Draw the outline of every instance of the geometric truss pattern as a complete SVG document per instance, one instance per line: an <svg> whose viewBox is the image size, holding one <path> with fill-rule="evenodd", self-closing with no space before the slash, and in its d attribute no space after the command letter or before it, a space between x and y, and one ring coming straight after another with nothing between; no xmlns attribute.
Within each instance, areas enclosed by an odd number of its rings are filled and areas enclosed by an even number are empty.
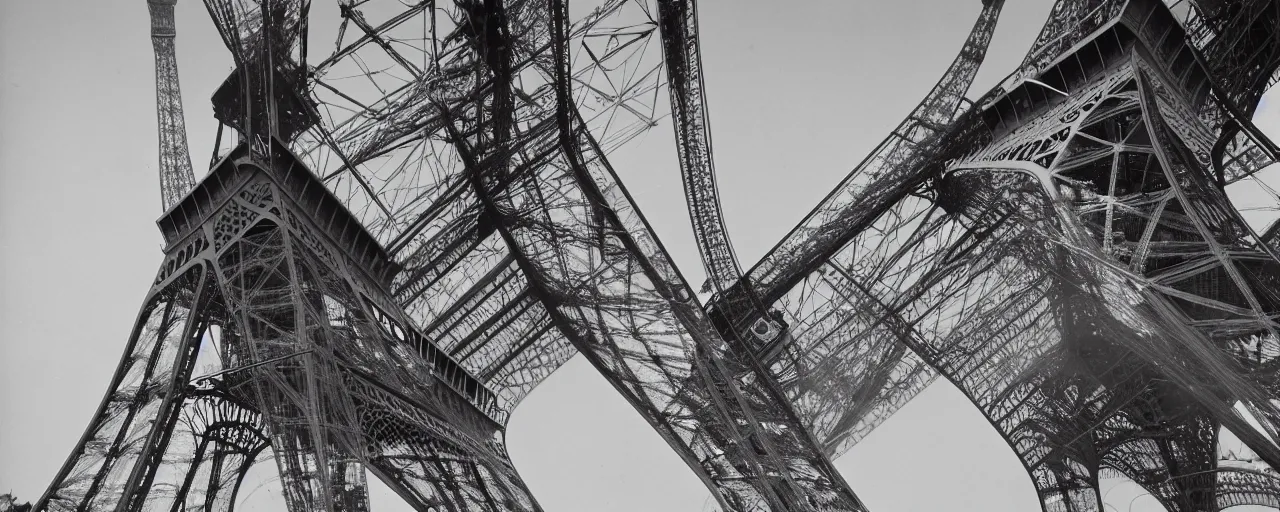
<svg viewBox="0 0 1280 512"><path fill-rule="evenodd" d="M195 180L188 149L175 49L175 37L174 8L177 0L148 0L151 24L151 37L155 59L155 74L157 101L157 122L159 142L159 173L163 208L167 209L176 203L194 186Z"/></svg>
<svg viewBox="0 0 1280 512"><path fill-rule="evenodd" d="M978 407L1024 463L1046 511L1101 510L1098 480L1107 473L1125 474L1174 511L1218 510L1241 503L1280 507L1280 260L1277 236L1257 237L1227 201L1222 189L1280 160L1280 151L1248 121L1259 98L1280 76L1280 1L1059 1L1019 71L974 103L965 99L1004 2L988 1L955 63L906 121L762 261L743 276L720 220L698 53L696 6L691 0L610 0L585 13L562 0L340 3L333 53L309 56L310 0L204 0L237 68L213 97L220 131L210 175L195 185L187 154L173 46L173 1L152 0L166 254L101 406L36 510L230 510L246 472L255 463L274 458L290 510L367 511L366 471L375 475L417 510L541 510L505 454L505 423L524 396L575 353L582 353L670 444L727 510L866 510L830 462L940 375L954 384ZM715 295L704 308L613 172L606 155L657 125L668 80L687 201ZM1219 440L1238 437L1249 449L1222 455Z"/></svg>
<svg viewBox="0 0 1280 512"><path fill-rule="evenodd" d="M832 458L838 457L928 385L937 375L897 338L905 333L875 338L848 337L842 331L842 314L832 312L851 307L847 300L822 287L803 282L769 308L764 305L773 299L765 282L770 267L784 272L797 261L770 259L822 241L828 234L810 228L811 215L753 270L753 278L712 298L711 307L759 358L773 365L772 371L805 424ZM961 51L932 90L900 125L854 170L838 190L859 190L868 178L906 166L916 165L933 155L940 133L966 107L965 96L984 58L1004 2L998 0L986 2ZM691 214L696 217L720 213L690 199Z"/></svg>
<svg viewBox="0 0 1280 512"><path fill-rule="evenodd" d="M165 510L180 506L227 510L246 469L268 444L274 452L287 502L292 510L366 510L365 468L386 479L395 491L421 510L450 503L468 509L535 510L536 505L512 469L501 443L501 426L494 418L496 396L411 328L384 290L393 266L367 234L283 147L263 160L242 148L221 163L161 224L170 248L110 393L76 454L69 460L38 509L74 510L111 508ZM218 329L217 357L225 370L193 382L191 375L202 336L211 329Z"/></svg>
<svg viewBox="0 0 1280 512"><path fill-rule="evenodd" d="M1117 471L1143 485L1171 510L1203 510L1250 503L1275 506L1278 489L1273 471L1257 472L1217 458L1217 437L1223 425L1261 452L1256 456L1274 468L1274 446L1242 421L1236 402L1263 418L1274 417L1272 360L1276 354L1277 254L1254 236L1222 194L1223 167L1210 161L1224 109L1206 76L1183 67L1196 49L1182 45L1181 29L1159 3L1100 4L1085 18L1105 21L1080 31L1091 38L1066 39L1051 23L1038 40L1077 49L1036 71L1034 78L984 104L981 118L960 118L946 150L924 165L904 166L846 181L802 226L796 245L782 244L750 273L758 293L787 316L799 360L774 363L778 375L812 376L817 365L871 364L866 348L884 340L898 341L968 395L1010 444L1031 474L1046 510L1098 510L1097 481L1102 471ZM845 379L901 393L865 372ZM905 383L913 374L896 369L890 375ZM870 360L895 362L896 351Z"/></svg>

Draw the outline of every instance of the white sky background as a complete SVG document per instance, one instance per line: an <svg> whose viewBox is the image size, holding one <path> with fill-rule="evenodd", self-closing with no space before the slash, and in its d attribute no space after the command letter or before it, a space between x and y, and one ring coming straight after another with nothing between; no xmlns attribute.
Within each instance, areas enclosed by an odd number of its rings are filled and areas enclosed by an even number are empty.
<svg viewBox="0 0 1280 512"><path fill-rule="evenodd" d="M13 491L21 500L36 500L66 458L99 403L161 257L161 238L153 223L159 215L152 52L144 0L0 1L0 492ZM739 256L747 266L758 259L843 177L922 97L953 58L981 7L978 0L936 0L763 2L704 1L700 7L704 63L723 206ZM697 479L656 434L586 362L576 357L532 394L513 416L508 438L514 462L547 512L701 510L708 494ZM1020 511L1038 510L1030 481L1010 449L956 389L945 383L934 385L835 464L873 511L963 510ZM701 283L700 266L684 206L669 121L661 124L639 142L614 154L612 162L690 281ZM215 126L207 100L232 66L200 2L183 0L178 9L178 56L194 166L207 168ZM1010 0L975 92L984 91L1015 68L1043 22L1052 0ZM257 467L241 493L244 511L283 510L272 464ZM1106 483L1108 510L1161 510L1131 484ZM1262 107L1256 121L1273 136L1280 136L1280 100ZM376 482L372 506L379 512L409 510ZM1274 206L1255 186L1245 188L1241 204ZM1257 229L1276 213L1249 214ZM313 10L336 10L328 0L317 0ZM332 48L312 48L315 56Z"/></svg>

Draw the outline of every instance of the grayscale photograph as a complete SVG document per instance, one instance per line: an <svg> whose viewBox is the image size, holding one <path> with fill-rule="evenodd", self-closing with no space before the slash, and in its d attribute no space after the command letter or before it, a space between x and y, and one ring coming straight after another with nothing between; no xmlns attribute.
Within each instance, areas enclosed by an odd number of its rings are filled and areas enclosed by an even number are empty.
<svg viewBox="0 0 1280 512"><path fill-rule="evenodd" d="M1280 0L0 0L0 512L1280 512L1280 71Z"/></svg>

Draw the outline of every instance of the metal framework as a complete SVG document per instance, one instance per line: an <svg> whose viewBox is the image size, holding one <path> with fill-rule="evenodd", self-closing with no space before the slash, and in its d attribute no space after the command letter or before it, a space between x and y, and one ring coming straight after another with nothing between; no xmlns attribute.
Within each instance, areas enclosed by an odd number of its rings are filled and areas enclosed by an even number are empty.
<svg viewBox="0 0 1280 512"><path fill-rule="evenodd" d="M274 459L290 511L368 511L367 472L384 482L417 511L541 511L506 454L505 430L512 411L531 390L572 356L582 354L677 452L725 511L860 511L866 509L831 463L940 375L957 386L989 420L1024 465L1046 511L1100 511L1099 478L1120 473L1141 485L1171 511L1219 510L1244 503L1280 508L1280 225L1256 234L1228 202L1223 189L1280 160L1280 151L1249 120L1263 92L1280 78L1280 3L1273 0L1061 0L1016 73L975 101L965 99L992 37L1004 0L986 0L960 53L928 95L866 159L760 262L743 273L719 210L694 0L609 0L591 10L571 9L567 0L339 1L335 46L309 49L309 26L323 17L309 0L203 0L236 66L212 98L219 129L210 173L196 184L187 152L174 52L173 0L148 0L156 58L165 256L98 413L34 510L229 510L251 465ZM663 120L667 93L689 211L712 295L704 305L674 264L615 174L606 156ZM1246 450L1221 453L1225 438L1242 440Z"/></svg>
<svg viewBox="0 0 1280 512"><path fill-rule="evenodd" d="M1275 506L1274 392L1269 375L1276 348L1276 252L1260 242L1228 204L1221 187L1250 177L1277 155L1243 115L1262 93L1255 75L1272 76L1276 71L1274 2L1233 2L1236 22L1271 24L1225 47L1190 37L1166 4L1135 2L1059 2L1020 70L963 114L909 148L859 168L738 284L783 315L790 328L789 349L770 367L780 379L811 395L814 411L854 414L850 420L873 425L935 370L962 390L1008 441L1031 474L1046 510L1100 510L1097 480L1104 471L1118 472L1140 483L1170 510L1205 510L1250 503ZM1258 451L1245 462L1217 459L1217 437L1223 426ZM1219 60L1245 60L1249 75L1203 65L1212 50ZM906 345L928 368L902 362L892 339ZM1248 135L1251 159L1231 156L1242 134ZM1200 5L1190 5L1183 20L1194 31ZM1261 420L1265 434L1245 424L1244 409ZM1238 34L1238 24L1221 33Z"/></svg>
<svg viewBox="0 0 1280 512"><path fill-rule="evenodd" d="M148 0L151 24L151 37L155 59L155 72L157 103L157 123L159 143L159 171L163 209L169 209L194 187L195 179L188 150L175 49L176 28L174 18L174 10L177 0Z"/></svg>

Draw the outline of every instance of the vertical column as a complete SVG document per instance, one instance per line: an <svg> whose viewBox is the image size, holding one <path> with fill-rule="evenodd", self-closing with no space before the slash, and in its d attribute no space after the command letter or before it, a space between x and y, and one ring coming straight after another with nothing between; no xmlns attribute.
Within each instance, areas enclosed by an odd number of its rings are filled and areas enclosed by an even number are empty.
<svg viewBox="0 0 1280 512"><path fill-rule="evenodd" d="M157 123L159 142L159 169L163 207L167 210L194 187L195 179L190 160L185 129L174 42L175 38L174 7L177 0L148 0L151 23L151 35L155 57L155 66L157 105Z"/></svg>

